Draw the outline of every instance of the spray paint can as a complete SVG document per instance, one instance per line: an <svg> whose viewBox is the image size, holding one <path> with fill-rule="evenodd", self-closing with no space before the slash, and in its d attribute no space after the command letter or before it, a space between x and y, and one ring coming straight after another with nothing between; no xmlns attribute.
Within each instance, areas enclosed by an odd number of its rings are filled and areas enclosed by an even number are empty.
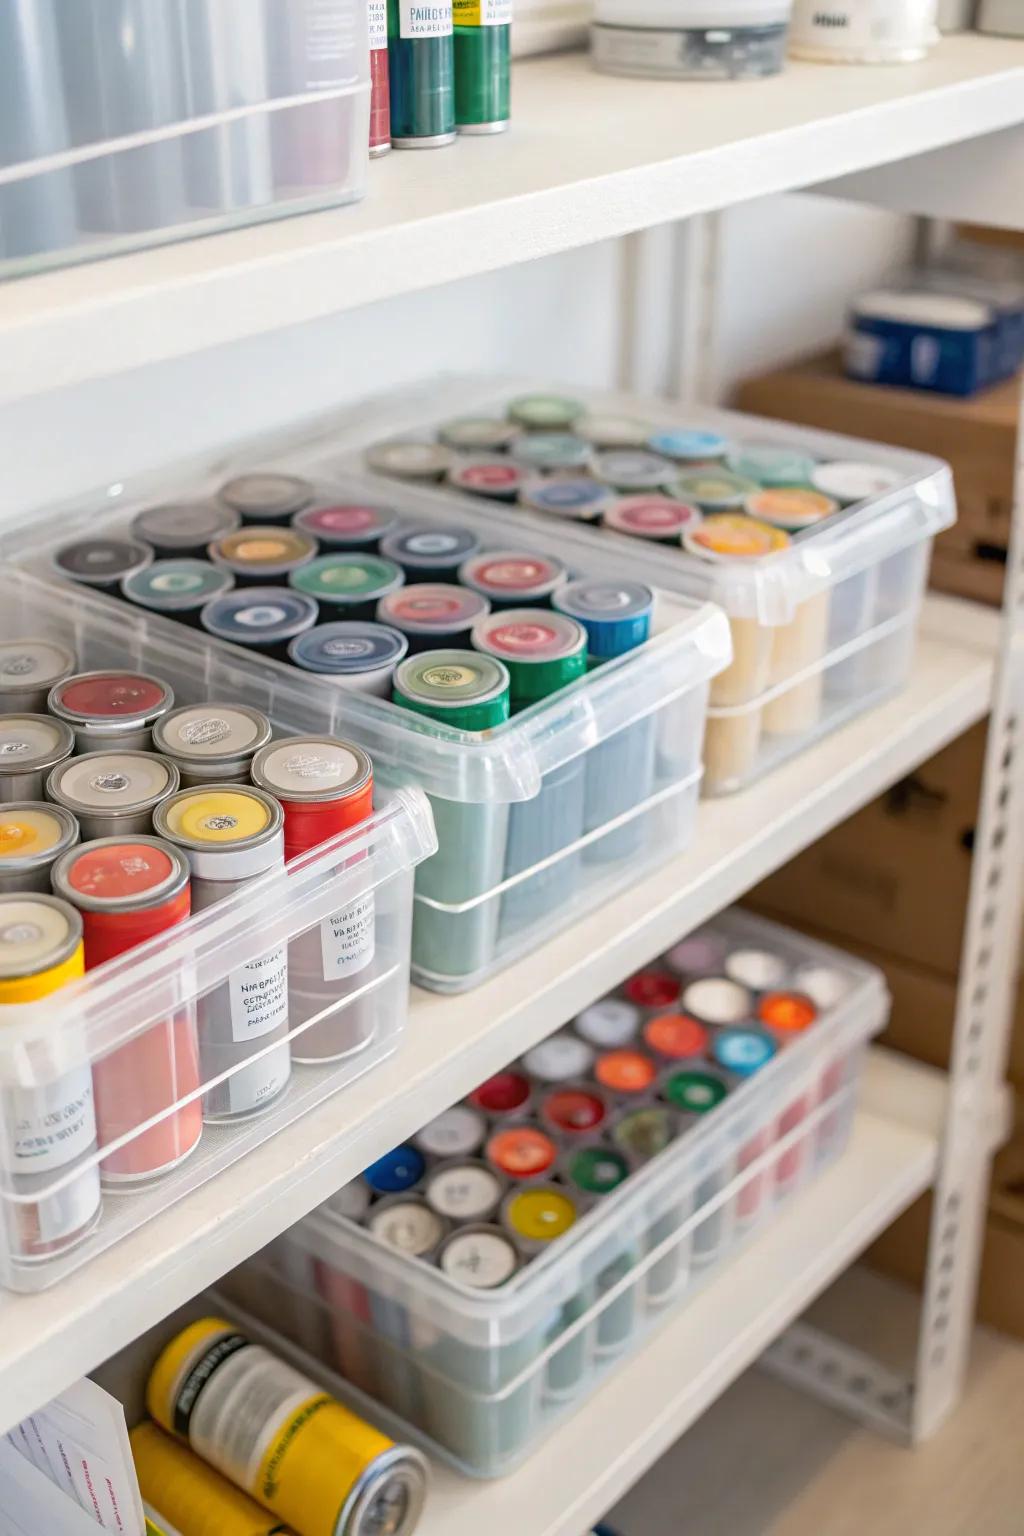
<svg viewBox="0 0 1024 1536"><path fill-rule="evenodd" d="M204 1117L209 1121L233 1120L257 1114L269 1107L286 1088L290 1075L287 946L278 944L231 975L226 982L198 999L197 1014L201 1079L209 1086L204 1096ZM278 800L255 788L215 786L182 790L159 805L154 818L156 834L183 849L191 870L192 911L201 912L241 889L251 880L284 866L283 812ZM212 1081L230 1072L223 1082Z"/></svg>
<svg viewBox="0 0 1024 1536"><path fill-rule="evenodd" d="M452 0L388 0L388 38L392 143L396 148L417 149L439 147L453 142L456 136Z"/></svg>
<svg viewBox="0 0 1024 1536"><path fill-rule="evenodd" d="M94 1162L56 1190L52 1188L67 1168L92 1156L96 1145L96 1124L91 1073L82 1038L65 1031L46 1037L46 1080L30 1086L5 1085L0 1091L0 1165L11 1194L0 1196L4 1217L6 1247L14 1260L45 1259L74 1245L92 1229L99 1217L101 1202L99 1172ZM0 895L0 1006L30 1004L49 997L84 973L81 917L68 903L50 896ZM32 1060L39 1070L42 1047Z"/></svg>
<svg viewBox="0 0 1024 1536"><path fill-rule="evenodd" d="M294 1061L318 1064L341 1058L364 1047L377 1033L377 995L372 985L376 974L376 914L372 890L293 940L289 947L289 1012L292 1031L292 1056ZM373 771L369 756L359 747L327 737L295 737L270 744L257 753L252 766L253 783L283 803L285 856L289 860L364 822L372 813Z"/></svg>
<svg viewBox="0 0 1024 1536"><path fill-rule="evenodd" d="M144 1503L160 1512L158 1519L172 1521L175 1528L186 1530L190 1536L289 1536L287 1531L273 1515L225 1479L187 1447L147 1420L130 1431L131 1450Z"/></svg>
<svg viewBox="0 0 1024 1536"><path fill-rule="evenodd" d="M387 0L367 0L369 36L371 97L369 151L371 158L377 158L391 151L390 97Z"/></svg>
<svg viewBox="0 0 1024 1536"><path fill-rule="evenodd" d="M512 0L453 0L456 120L459 134L486 134L504 131L509 126L510 100Z"/></svg>

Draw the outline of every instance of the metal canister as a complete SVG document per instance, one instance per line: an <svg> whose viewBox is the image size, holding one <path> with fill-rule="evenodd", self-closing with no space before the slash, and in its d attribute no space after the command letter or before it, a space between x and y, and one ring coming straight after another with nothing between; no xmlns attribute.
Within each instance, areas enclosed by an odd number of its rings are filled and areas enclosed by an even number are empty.
<svg viewBox="0 0 1024 1536"><path fill-rule="evenodd" d="M247 523L263 525L286 524L313 501L314 487L304 479L284 473L260 471L235 477L224 484L218 494L220 502L242 518Z"/></svg>
<svg viewBox="0 0 1024 1536"><path fill-rule="evenodd" d="M64 644L43 638L26 638L0 642L0 713L46 713L49 689L74 672L76 664L74 652Z"/></svg>
<svg viewBox="0 0 1024 1536"><path fill-rule="evenodd" d="M77 540L58 549L52 558L58 574L77 583L118 595L122 581L134 572L145 568L153 560L153 549L136 539L97 536Z"/></svg>
<svg viewBox="0 0 1024 1536"><path fill-rule="evenodd" d="M276 944L199 999L197 1007L201 1079L206 1086L203 1114L207 1120L233 1120L262 1112L286 1089L290 1076L287 945ZM183 850L191 868L192 911L201 912L244 887L252 879L284 866L283 812L278 801L259 789L217 785L181 790L161 803L154 816L155 833Z"/></svg>
<svg viewBox="0 0 1024 1536"><path fill-rule="evenodd" d="M377 618L406 635L411 655L444 648L468 648L473 626L491 611L487 598L467 588L449 583L416 583L382 598L377 607Z"/></svg>
<svg viewBox="0 0 1024 1536"><path fill-rule="evenodd" d="M513 713L551 695L586 673L587 633L575 619L543 609L520 608L508 610L484 619L474 629L473 642L475 648L500 660L508 668L511 682L511 707Z"/></svg>
<svg viewBox="0 0 1024 1536"><path fill-rule="evenodd" d="M187 1530L191 1536L287 1536L276 1517L224 1478L188 1448L149 1421L143 1421L130 1432L132 1457L145 1504L159 1512L159 1521L173 1521L173 1528Z"/></svg>
<svg viewBox="0 0 1024 1536"><path fill-rule="evenodd" d="M208 557L216 565L231 572L239 586L262 586L284 584L291 573L314 558L317 552L317 541L300 530L281 526L247 526L209 543Z"/></svg>
<svg viewBox="0 0 1024 1536"><path fill-rule="evenodd" d="M479 551L480 537L466 528L425 523L408 527L381 540L381 554L401 567L408 582L455 582L462 563Z"/></svg>
<svg viewBox="0 0 1024 1536"><path fill-rule="evenodd" d="M254 1344L227 1321L209 1317L195 1323L174 1338L158 1358L147 1384L147 1407L158 1424L187 1443L222 1474L278 1516L298 1536L411 1536L424 1505L427 1477L426 1461L418 1451L393 1443L262 1346Z"/></svg>
<svg viewBox="0 0 1024 1536"><path fill-rule="evenodd" d="M238 512L214 500L183 503L167 503L145 508L132 518L131 531L136 539L151 547L160 558L204 558L211 543L238 529L241 520Z"/></svg>
<svg viewBox="0 0 1024 1536"><path fill-rule="evenodd" d="M0 806L0 893L51 892L50 871L56 859L79 841L80 829L76 818L63 807L39 802L22 801Z"/></svg>
<svg viewBox="0 0 1024 1536"><path fill-rule="evenodd" d="M318 609L313 599L284 587L246 587L209 602L200 612L201 627L214 637L286 661L290 642L317 623Z"/></svg>
<svg viewBox="0 0 1024 1536"><path fill-rule="evenodd" d="M71 1247L93 1229L101 1209L99 1169L89 1160L96 1148L96 1126L92 1079L84 1040L63 1029L33 1046L31 1057L38 1077L33 1086L5 1085L0 1089L0 1161L6 1187L0 1197L7 1247L13 1259L44 1259ZM82 921L73 907L51 896L0 894L0 1006L28 1004L47 998L84 973ZM80 1161L87 1164L78 1175L64 1183L67 1168Z"/></svg>
<svg viewBox="0 0 1024 1536"><path fill-rule="evenodd" d="M373 620L380 600L403 585L403 571L391 560L380 556L341 551L321 556L308 562L289 576L289 586L317 601L321 620Z"/></svg>
<svg viewBox="0 0 1024 1536"><path fill-rule="evenodd" d="M364 1047L376 1033L378 996L374 986L376 954L376 912L374 892L370 891L291 941L289 948L289 1013L293 1032L292 1055L296 1062L320 1063L341 1058ZM295 737L269 744L258 752L252 764L252 782L283 803L285 858L292 859L366 820L372 812L373 776L372 763L362 748L327 737ZM305 1029L299 1027L312 1019L318 1020Z"/></svg>
<svg viewBox="0 0 1024 1536"><path fill-rule="evenodd" d="M100 1148L112 1148L101 1161L103 1181L126 1185L150 1179L180 1164L197 1146L203 1127L194 1007L186 1001L167 1018L156 1022L95 1062L93 1075ZM190 911L189 864L179 849L154 837L106 838L72 850L59 860L53 870L53 889L82 913L87 972L186 920Z"/></svg>
<svg viewBox="0 0 1024 1536"><path fill-rule="evenodd" d="M0 717L0 803L44 800L46 779L51 769L70 757L75 748L75 736L69 725L44 714L25 713Z"/></svg>
<svg viewBox="0 0 1024 1536"><path fill-rule="evenodd" d="M190 558L159 559L140 571L135 572L122 582L122 596L142 609L200 627L201 610L207 603L233 589L235 581L231 572L215 566L207 561Z"/></svg>
<svg viewBox="0 0 1024 1536"><path fill-rule="evenodd" d="M289 658L293 665L307 672L329 678L341 688L390 699L395 669L408 652L408 641L405 635L385 624L356 621L340 621L316 626L289 643Z"/></svg>
<svg viewBox="0 0 1024 1536"><path fill-rule="evenodd" d="M260 711L245 705L213 702L182 706L169 712L153 728L153 748L178 769L182 789L206 784L248 783L251 763L256 753L272 739L272 727L268 718Z"/></svg>
<svg viewBox="0 0 1024 1536"><path fill-rule="evenodd" d="M509 550L485 552L465 562L458 573L460 583L487 598L493 609L546 606L567 580L567 572L562 562L553 557Z"/></svg>
<svg viewBox="0 0 1024 1536"><path fill-rule="evenodd" d="M296 514L292 521L292 526L316 539L325 551L348 550L354 552L375 553L382 538L392 532L398 524L398 513L389 507L361 502L342 502L312 507Z"/></svg>
<svg viewBox="0 0 1024 1536"><path fill-rule="evenodd" d="M154 812L161 802L179 788L179 774L173 764L153 752L92 752L66 761L51 771L46 784L47 799L71 812L77 818L86 839L130 836L151 832Z"/></svg>
<svg viewBox="0 0 1024 1536"><path fill-rule="evenodd" d="M79 754L103 751L145 752L151 747L153 725L173 707L174 695L170 686L155 676L127 671L99 670L72 675L56 685L50 692L48 706L51 715L68 724L74 733L75 749Z"/></svg>

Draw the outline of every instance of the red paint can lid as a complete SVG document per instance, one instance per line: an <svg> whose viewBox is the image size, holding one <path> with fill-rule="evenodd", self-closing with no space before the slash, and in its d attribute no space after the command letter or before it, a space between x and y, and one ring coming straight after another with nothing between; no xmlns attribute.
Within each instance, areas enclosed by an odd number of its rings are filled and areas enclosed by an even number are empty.
<svg viewBox="0 0 1024 1536"><path fill-rule="evenodd" d="M54 702L58 705L61 716L83 719L125 719L147 716L161 709L170 702L170 690L159 679L143 674L128 672L105 671L72 676L54 690Z"/></svg>
<svg viewBox="0 0 1024 1536"><path fill-rule="evenodd" d="M183 854L172 846L150 836L130 839L114 838L101 839L73 850L59 860L53 871L53 888L77 906L92 911L125 911L152 906L170 899L189 883L189 866Z"/></svg>
<svg viewBox="0 0 1024 1536"><path fill-rule="evenodd" d="M660 969L647 969L637 973L626 982L624 990L627 998L639 1006L647 1008L668 1008L679 999L681 988L679 979L669 971Z"/></svg>

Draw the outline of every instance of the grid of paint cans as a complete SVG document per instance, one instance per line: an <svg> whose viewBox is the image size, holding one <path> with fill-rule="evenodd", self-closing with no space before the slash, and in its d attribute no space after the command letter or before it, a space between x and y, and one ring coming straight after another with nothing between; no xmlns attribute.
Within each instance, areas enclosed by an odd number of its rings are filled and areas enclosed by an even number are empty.
<svg viewBox="0 0 1024 1536"><path fill-rule="evenodd" d="M429 1437L465 1470L488 1476L506 1472L525 1452L548 1418L586 1395L600 1370L625 1354L647 1325L683 1299L702 1275L840 1153L850 1127L862 1044L884 1024L888 1002L883 979L873 968L746 913L728 912L686 939L367 1169L284 1240L297 1265L277 1268L293 1288L304 1256L314 1261L303 1285L321 1298L338 1369ZM286 1288L290 1301L273 1292L273 1326L299 1328L312 1299Z"/></svg>
<svg viewBox="0 0 1024 1536"><path fill-rule="evenodd" d="M373 768L362 748L326 737L274 738L269 718L241 702L176 705L172 688L157 676L129 671L77 671L76 655L63 642L29 637L0 643L0 1005L34 1002L159 936L341 833L361 827L373 813ZM294 1066L330 1067L363 1052L377 1034L381 1001L374 892L281 942L280 931L254 959L117 1047L97 1053L85 1039L39 1050L39 1059L63 1064L35 1086L3 1086L0 1103L0 1257L39 1268L77 1246L98 1225L105 1193L148 1187L192 1157L208 1123L248 1123L273 1108L287 1091Z"/></svg>
<svg viewBox="0 0 1024 1536"><path fill-rule="evenodd" d="M497 511L501 502L560 526L567 550L600 552L603 568L720 603L731 621L734 660L712 686L705 750L705 790L723 794L743 787L904 684L909 670L932 538L956 519L947 469L939 461L811 431L776 429L756 418L721 414L698 420L655 420L645 403L542 392L509 398L499 384L485 393L455 388L448 392L450 411L473 399L476 411L373 443L361 456L375 475L442 488ZM436 410L434 390L423 414Z"/></svg>

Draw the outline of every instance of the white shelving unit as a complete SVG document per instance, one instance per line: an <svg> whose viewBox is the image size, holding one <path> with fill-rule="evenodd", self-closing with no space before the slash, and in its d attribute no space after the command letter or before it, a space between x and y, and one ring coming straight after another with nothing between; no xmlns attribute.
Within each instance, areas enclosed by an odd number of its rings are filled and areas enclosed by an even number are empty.
<svg viewBox="0 0 1024 1536"><path fill-rule="evenodd" d="M703 804L693 851L472 994L455 1000L416 993L406 1039L390 1061L50 1292L0 1300L0 1432L139 1335L284 1229L394 1143L847 816L987 714L992 718L952 1069L947 1077L875 1050L850 1150L612 1377L515 1478L472 1484L439 1469L423 1536L579 1536L908 1203L933 1186L936 1212L919 1357L913 1385L865 1361L863 1414L910 1439L930 1432L957 1401L969 1337L989 1160L1004 1117L1001 1086L1024 877L1020 731L1024 730L1024 541L1018 534L1009 557L1005 614L931 596L910 686L741 796ZM793 66L780 81L692 88L598 77L575 54L530 62L517 68L515 131L498 143L465 142L438 157L397 156L374 169L373 196L361 207L279 222L0 287L0 407L35 392L95 379L578 246L670 223L782 190L815 188L920 213L949 212L954 188L972 218L1024 226L1024 195L1007 206L1006 148L1024 133L1024 42L968 36L947 39L926 63L895 70ZM713 314L715 239L676 242L672 277L679 315ZM692 324L679 379L706 380L713 324ZM822 1378L790 1353L786 1372L820 1391ZM1024 465L1015 521L1024 525Z"/></svg>

